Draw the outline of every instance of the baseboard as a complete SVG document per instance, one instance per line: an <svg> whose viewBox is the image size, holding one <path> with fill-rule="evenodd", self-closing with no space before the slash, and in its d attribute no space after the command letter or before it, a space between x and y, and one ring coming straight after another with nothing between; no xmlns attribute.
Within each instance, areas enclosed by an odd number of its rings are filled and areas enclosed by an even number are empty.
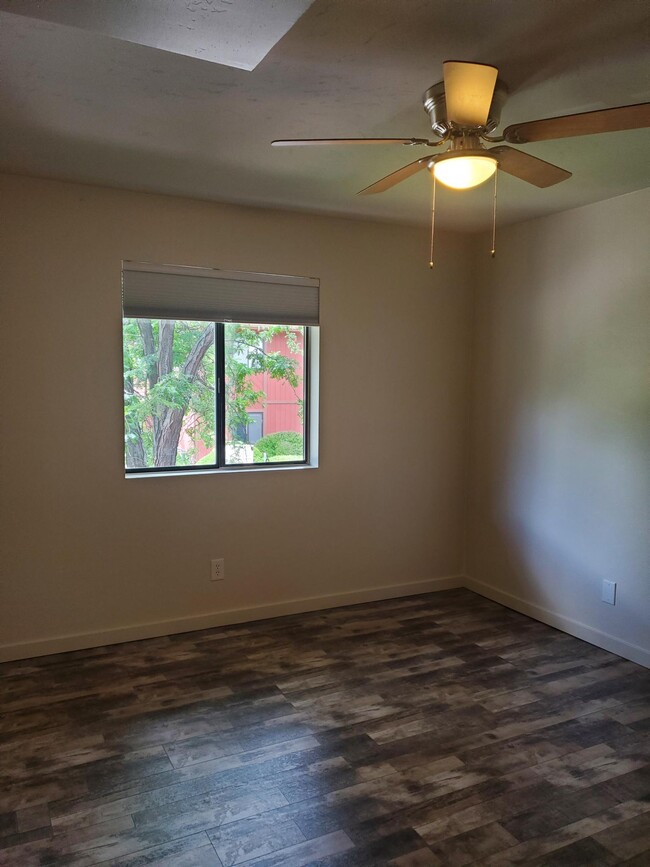
<svg viewBox="0 0 650 867"><path fill-rule="evenodd" d="M644 666L650 668L650 650L628 642L609 634L525 600L485 583L466 576L463 583L466 588L501 604L549 625L603 649Z"/></svg>
<svg viewBox="0 0 650 867"><path fill-rule="evenodd" d="M182 618L137 624L101 631L60 636L48 639L0 645L0 662L5 662L150 638L307 612L464 587L503 605L620 656L650 668L650 651L621 639L467 576L450 576L410 583L362 589L335 594L289 600L277 603L214 612Z"/></svg>
<svg viewBox="0 0 650 867"><path fill-rule="evenodd" d="M5 662L156 637L272 618L286 615L327 609L362 603L463 587L465 582L462 576L450 576L410 583L362 589L335 594L289 600L277 603L215 612L176 619L145 623L94 632L60 636L49 639L0 645L0 662Z"/></svg>

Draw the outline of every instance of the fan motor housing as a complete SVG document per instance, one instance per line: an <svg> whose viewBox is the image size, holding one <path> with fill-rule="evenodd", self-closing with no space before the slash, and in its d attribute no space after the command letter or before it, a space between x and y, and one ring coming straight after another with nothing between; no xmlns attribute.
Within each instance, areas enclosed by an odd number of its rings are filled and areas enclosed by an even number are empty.
<svg viewBox="0 0 650 867"><path fill-rule="evenodd" d="M444 81L440 81L428 89L423 96L423 104L425 112L429 115L432 129L439 136L446 136L451 130L459 128L448 119L446 105ZM487 121L484 127L479 128L489 134L499 125L502 109L508 94L507 87L501 79L497 79Z"/></svg>

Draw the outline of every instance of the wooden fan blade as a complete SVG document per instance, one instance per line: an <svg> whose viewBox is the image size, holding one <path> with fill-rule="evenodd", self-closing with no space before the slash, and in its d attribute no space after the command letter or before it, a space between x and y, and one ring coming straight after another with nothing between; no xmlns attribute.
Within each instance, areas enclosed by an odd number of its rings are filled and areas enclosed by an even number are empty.
<svg viewBox="0 0 650 867"><path fill-rule="evenodd" d="M504 140L517 144L570 137L650 127L650 103L638 104L532 121L512 125L506 128L503 134Z"/></svg>
<svg viewBox="0 0 650 867"><path fill-rule="evenodd" d="M467 127L484 126L487 122L498 73L498 68L487 65L456 61L446 61L443 65L445 96L447 116L449 120L461 126Z"/></svg>
<svg viewBox="0 0 650 867"><path fill-rule="evenodd" d="M310 146L333 145L382 144L423 145L432 145L427 139L409 138L375 138L371 139L357 138L350 138L348 139L320 139L298 140L275 140L271 142L272 146L278 147L291 146Z"/></svg>
<svg viewBox="0 0 650 867"><path fill-rule="evenodd" d="M434 157L424 157L409 164L384 177L378 181L358 192L357 195L368 195L382 192L401 182L421 170L427 167Z"/></svg>
<svg viewBox="0 0 650 867"><path fill-rule="evenodd" d="M497 157L500 169L505 172L541 188L552 186L571 177L572 173L524 152L505 146L498 146L490 149L489 153Z"/></svg>

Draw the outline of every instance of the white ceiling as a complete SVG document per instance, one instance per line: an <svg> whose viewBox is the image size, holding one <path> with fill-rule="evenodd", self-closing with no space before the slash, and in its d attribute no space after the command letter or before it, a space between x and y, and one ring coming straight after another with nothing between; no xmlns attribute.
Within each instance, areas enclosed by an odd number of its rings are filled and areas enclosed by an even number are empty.
<svg viewBox="0 0 650 867"><path fill-rule="evenodd" d="M254 69L311 4L314 0L273 0L261 3L257 0L125 0L48 0L8 0L3 5L6 10L29 17L78 28L135 43L250 71Z"/></svg>
<svg viewBox="0 0 650 867"><path fill-rule="evenodd" d="M356 191L425 152L397 145L368 147L272 149L273 138L370 136L426 137L430 133L421 101L423 91L441 78L444 59L461 59L496 64L511 93L502 115L503 124L650 100L647 3L637 0L316 0L252 72L86 30L30 17L17 13L29 0L0 0L0 168L9 171L224 201L422 223L429 219L430 189L425 172L378 196L355 197ZM574 172L571 180L544 190L502 174L498 187L501 224L574 207L650 186L650 131L642 130L525 145L522 149ZM440 191L438 214L442 225L471 231L490 222L491 189L489 185L467 192ZM201 23L212 51L222 37L216 24ZM188 9L217 0L181 0L173 5Z"/></svg>

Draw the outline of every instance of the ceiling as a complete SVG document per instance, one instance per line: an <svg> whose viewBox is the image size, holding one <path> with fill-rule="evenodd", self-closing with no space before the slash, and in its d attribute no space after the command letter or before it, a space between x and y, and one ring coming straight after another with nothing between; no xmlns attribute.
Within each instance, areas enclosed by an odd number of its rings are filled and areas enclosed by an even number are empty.
<svg viewBox="0 0 650 867"><path fill-rule="evenodd" d="M8 0L1 5L6 11L76 28L204 60L250 71L254 69L311 4L314 0L277 0L261 3L256 0L148 0L61 0L46 2L39 0Z"/></svg>
<svg viewBox="0 0 650 867"><path fill-rule="evenodd" d="M270 148L272 138L329 137L427 137L431 132L420 100L424 90L442 78L443 60L460 59L497 65L511 93L502 115L503 124L650 100L650 77L647 61L649 21L645 0L338 0L293 3L296 22L251 71L198 59L196 49L183 53L130 41L68 16L65 24L33 18L43 4L24 0L0 0L0 170L229 202L415 223L429 221L430 187L425 172L378 196L356 197L356 191L427 152L399 145L329 148ZM570 170L572 179L543 190L503 174L499 181L499 223L505 224L586 204L650 186L650 130L640 130L525 145L521 149ZM489 184L471 191L455 192L439 188L437 219L443 227L474 231L490 224L492 191ZM171 5L188 10L239 0L172 0ZM200 29L215 56L222 33L208 21ZM106 7L122 0L102 0Z"/></svg>

